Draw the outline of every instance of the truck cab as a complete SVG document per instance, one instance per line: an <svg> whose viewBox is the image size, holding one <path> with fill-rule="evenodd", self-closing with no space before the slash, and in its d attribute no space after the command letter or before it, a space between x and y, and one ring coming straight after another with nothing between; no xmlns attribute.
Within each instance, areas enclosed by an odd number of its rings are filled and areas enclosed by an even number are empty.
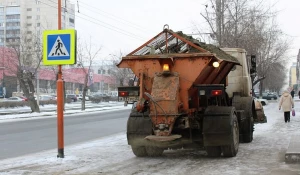
<svg viewBox="0 0 300 175"><path fill-rule="evenodd" d="M228 80L227 78L228 84L226 89L226 93L227 91L229 97L232 98L234 92L239 92L241 96L246 97L251 97L252 85L250 74L250 70L246 56L246 51L245 49L237 48L222 48L222 50L238 59L241 65L239 66L237 65L233 67L233 68L228 75Z"/></svg>

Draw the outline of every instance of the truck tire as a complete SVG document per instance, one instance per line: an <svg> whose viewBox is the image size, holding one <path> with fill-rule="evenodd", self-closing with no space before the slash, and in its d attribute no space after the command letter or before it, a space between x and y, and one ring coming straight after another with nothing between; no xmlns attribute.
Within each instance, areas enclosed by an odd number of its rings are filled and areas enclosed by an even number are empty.
<svg viewBox="0 0 300 175"><path fill-rule="evenodd" d="M151 146L147 146L146 148L146 152L148 156L153 157L157 157L161 156L164 150L165 149L157 147Z"/></svg>
<svg viewBox="0 0 300 175"><path fill-rule="evenodd" d="M236 156L237 152L238 152L239 144L239 130L238 121L236 116L235 113L232 113L231 115L232 121L231 125L232 133L231 144L229 145L222 146L222 150L224 158L225 157L232 157Z"/></svg>
<svg viewBox="0 0 300 175"><path fill-rule="evenodd" d="M238 110L244 110L246 115L247 113L246 120L241 121L241 132L242 138L241 142L248 143L252 142L253 138L254 124L254 118L257 118L257 115L255 109L255 105L254 101L252 97L241 97L237 95L238 96L234 96L232 104Z"/></svg>
<svg viewBox="0 0 300 175"><path fill-rule="evenodd" d="M140 157L146 157L147 155L147 153L145 147L141 146L137 147L138 146L131 146L132 150L135 155L135 156Z"/></svg>
<svg viewBox="0 0 300 175"><path fill-rule="evenodd" d="M206 147L206 149L208 157L220 157L222 152L222 151L220 146L210 146Z"/></svg>

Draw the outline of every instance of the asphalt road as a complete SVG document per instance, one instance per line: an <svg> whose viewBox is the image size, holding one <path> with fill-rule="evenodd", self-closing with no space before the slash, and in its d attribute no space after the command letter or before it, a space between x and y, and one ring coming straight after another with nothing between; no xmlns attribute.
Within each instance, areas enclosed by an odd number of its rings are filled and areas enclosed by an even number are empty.
<svg viewBox="0 0 300 175"><path fill-rule="evenodd" d="M0 160L20 156L50 149L57 149L57 123L56 116L52 118L38 119L4 123L0 123ZM70 145L91 140L121 132L126 131L126 123L130 110L126 108L125 110L115 111L100 112L96 114L86 114L70 116L66 115L64 119L64 139L65 151L68 145Z"/></svg>

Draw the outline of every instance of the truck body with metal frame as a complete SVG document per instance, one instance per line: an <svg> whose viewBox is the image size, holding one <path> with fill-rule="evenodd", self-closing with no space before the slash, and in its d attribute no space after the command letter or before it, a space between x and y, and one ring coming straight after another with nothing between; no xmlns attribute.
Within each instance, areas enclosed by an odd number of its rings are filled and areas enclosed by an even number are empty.
<svg viewBox="0 0 300 175"><path fill-rule="evenodd" d="M138 79L138 100L133 106L127 124L127 137L128 143L131 147L134 154L139 157L148 156L160 156L165 149L172 148L192 147L197 148L205 148L209 156L217 157L222 155L226 157L232 157L237 154L239 146L239 142L251 142L253 138L254 125L254 121L258 121L255 108L255 103L254 99L251 95L250 79L249 72L246 62L246 55L244 49L221 49L212 45L202 43L180 32L174 32L165 27L164 30L153 38L123 58L117 66L120 68L130 68ZM119 94L126 92L125 86Z"/></svg>

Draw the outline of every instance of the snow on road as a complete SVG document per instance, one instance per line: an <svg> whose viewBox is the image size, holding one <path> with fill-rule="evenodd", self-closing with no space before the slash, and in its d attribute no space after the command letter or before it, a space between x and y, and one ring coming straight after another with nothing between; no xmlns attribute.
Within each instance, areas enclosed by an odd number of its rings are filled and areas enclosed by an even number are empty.
<svg viewBox="0 0 300 175"><path fill-rule="evenodd" d="M218 174L227 175L272 175L300 175L300 164L286 164L284 161L284 155L292 135L300 135L300 100L295 103L297 117L292 117L290 123L284 123L283 116L283 112L278 110L278 106L277 102L272 102L265 107L265 112L268 117L268 123L255 125L254 139L252 143L240 144L239 151L236 157L230 158L210 158L206 157L205 152L200 150L192 150L188 149L172 150L165 151L162 157L156 158L138 158L133 155L130 146L127 145L126 134L124 133L102 138L86 143L65 147L65 159L56 158L57 153L56 149L11 159L0 160L0 174L6 175L33 174L59 174L124 175L158 175L165 174L180 175L182 174L197 175L201 174L206 175L214 175Z"/></svg>

